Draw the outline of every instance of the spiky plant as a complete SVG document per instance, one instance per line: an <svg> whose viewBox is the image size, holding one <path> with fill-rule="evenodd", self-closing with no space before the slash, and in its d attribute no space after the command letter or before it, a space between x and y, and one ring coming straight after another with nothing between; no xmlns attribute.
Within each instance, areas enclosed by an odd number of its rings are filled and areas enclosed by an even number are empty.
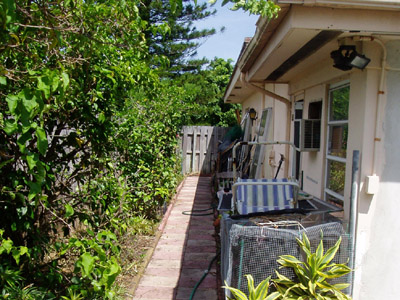
<svg viewBox="0 0 400 300"><path fill-rule="evenodd" d="M310 242L304 232L302 240L297 239L298 244L304 253L306 258L304 262L299 260L293 256L289 255L281 255L277 262L283 267L292 268L296 275L297 280L292 280L282 275L277 270L276 273L278 278L273 280L274 284L282 299L289 300L315 300L332 300L336 299L341 300L349 300L352 298L341 291L350 285L346 283L330 284L328 280L341 277L351 272L350 268L343 264L337 264L332 262L339 248L341 242L341 238L337 241L335 245L329 249L324 253L323 241L321 240L317 248L315 253L312 254Z"/></svg>
<svg viewBox="0 0 400 300"><path fill-rule="evenodd" d="M274 292L268 295L269 285L270 287L270 281L271 277L269 277L264 280L256 287L254 287L254 278L250 275L245 275L248 282L248 286L249 294L247 297L241 290L228 286L226 282L223 288L228 289L232 294L235 297L233 298L228 297L229 300L235 300L233 299L240 300L273 300L277 299L281 296L278 292Z"/></svg>

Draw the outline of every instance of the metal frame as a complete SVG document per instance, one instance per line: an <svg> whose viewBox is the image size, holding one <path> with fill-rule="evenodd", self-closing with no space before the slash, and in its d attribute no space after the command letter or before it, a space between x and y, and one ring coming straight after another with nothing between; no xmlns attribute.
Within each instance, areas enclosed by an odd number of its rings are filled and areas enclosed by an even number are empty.
<svg viewBox="0 0 400 300"><path fill-rule="evenodd" d="M235 144L232 151L233 165L233 178L235 182L237 179L237 172L236 167L237 169L236 151L237 147L241 146L252 145L287 145L291 146L293 151L292 155L293 157L292 162L292 166L295 166L296 160L296 156L295 149L296 149L293 142L283 141L264 141L260 142L240 142ZM292 167L292 177L295 178L295 169L296 168Z"/></svg>
<svg viewBox="0 0 400 300"><path fill-rule="evenodd" d="M257 144L252 161L250 165L250 174L254 174L254 178L259 178L261 174L261 170L263 165L263 161L265 157L266 146L262 144ZM257 137L257 142L262 142L267 141L269 132L270 124L272 116L272 106L263 110L260 123L258 130ZM263 124L263 118L265 118L265 124ZM257 150L259 146L259 152ZM256 158L256 153L258 155ZM261 126L264 125L264 127Z"/></svg>

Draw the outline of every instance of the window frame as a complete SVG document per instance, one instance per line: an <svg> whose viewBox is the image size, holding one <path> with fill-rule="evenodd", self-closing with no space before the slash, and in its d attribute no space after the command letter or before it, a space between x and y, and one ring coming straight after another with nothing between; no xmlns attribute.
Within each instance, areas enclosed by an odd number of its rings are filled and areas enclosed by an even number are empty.
<svg viewBox="0 0 400 300"><path fill-rule="evenodd" d="M331 120L332 100L332 92L339 89L348 88L350 89L350 81L346 80L329 86L328 95L328 102L326 130L326 138L325 161L325 169L324 192L324 200L326 201L330 200L339 204L343 205L344 201L344 195L340 194L333 190L329 188L330 184L330 173L329 162L335 162L344 164L346 170L347 152L346 148L346 157L341 157L333 155L330 152L331 141L332 136L331 131L333 126L341 126L349 124L349 116L347 111L347 120ZM335 198L336 199L328 199L328 196ZM350 102L350 94L348 100ZM345 181L345 175L343 179Z"/></svg>

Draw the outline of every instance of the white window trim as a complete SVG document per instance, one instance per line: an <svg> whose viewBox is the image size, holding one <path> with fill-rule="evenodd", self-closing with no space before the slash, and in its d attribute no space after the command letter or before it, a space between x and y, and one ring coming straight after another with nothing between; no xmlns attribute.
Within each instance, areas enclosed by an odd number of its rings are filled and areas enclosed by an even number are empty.
<svg viewBox="0 0 400 300"><path fill-rule="evenodd" d="M328 185L328 165L329 161L333 161L346 164L347 154L346 152L346 158L335 156L329 154L330 132L330 127L337 125L348 125L349 120L336 120L330 121L331 107L331 92L345 87L350 86L350 80L340 82L330 85L328 93L328 100L327 98L328 104L327 117L326 134L327 138L326 138L325 161L324 193L324 200L327 200L326 194L330 195L344 202L344 196L340 194L335 192L327 187Z"/></svg>

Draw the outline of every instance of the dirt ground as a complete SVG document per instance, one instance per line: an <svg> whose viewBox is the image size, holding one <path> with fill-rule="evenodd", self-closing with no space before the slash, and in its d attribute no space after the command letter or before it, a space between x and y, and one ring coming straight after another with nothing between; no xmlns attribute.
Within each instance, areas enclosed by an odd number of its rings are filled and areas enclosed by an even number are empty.
<svg viewBox="0 0 400 300"><path fill-rule="evenodd" d="M149 254L155 248L156 235L151 236L127 234L123 239L121 251L121 257L122 273L117 278L116 283L119 287L121 296L126 299L132 299L134 290L144 269L144 265Z"/></svg>

